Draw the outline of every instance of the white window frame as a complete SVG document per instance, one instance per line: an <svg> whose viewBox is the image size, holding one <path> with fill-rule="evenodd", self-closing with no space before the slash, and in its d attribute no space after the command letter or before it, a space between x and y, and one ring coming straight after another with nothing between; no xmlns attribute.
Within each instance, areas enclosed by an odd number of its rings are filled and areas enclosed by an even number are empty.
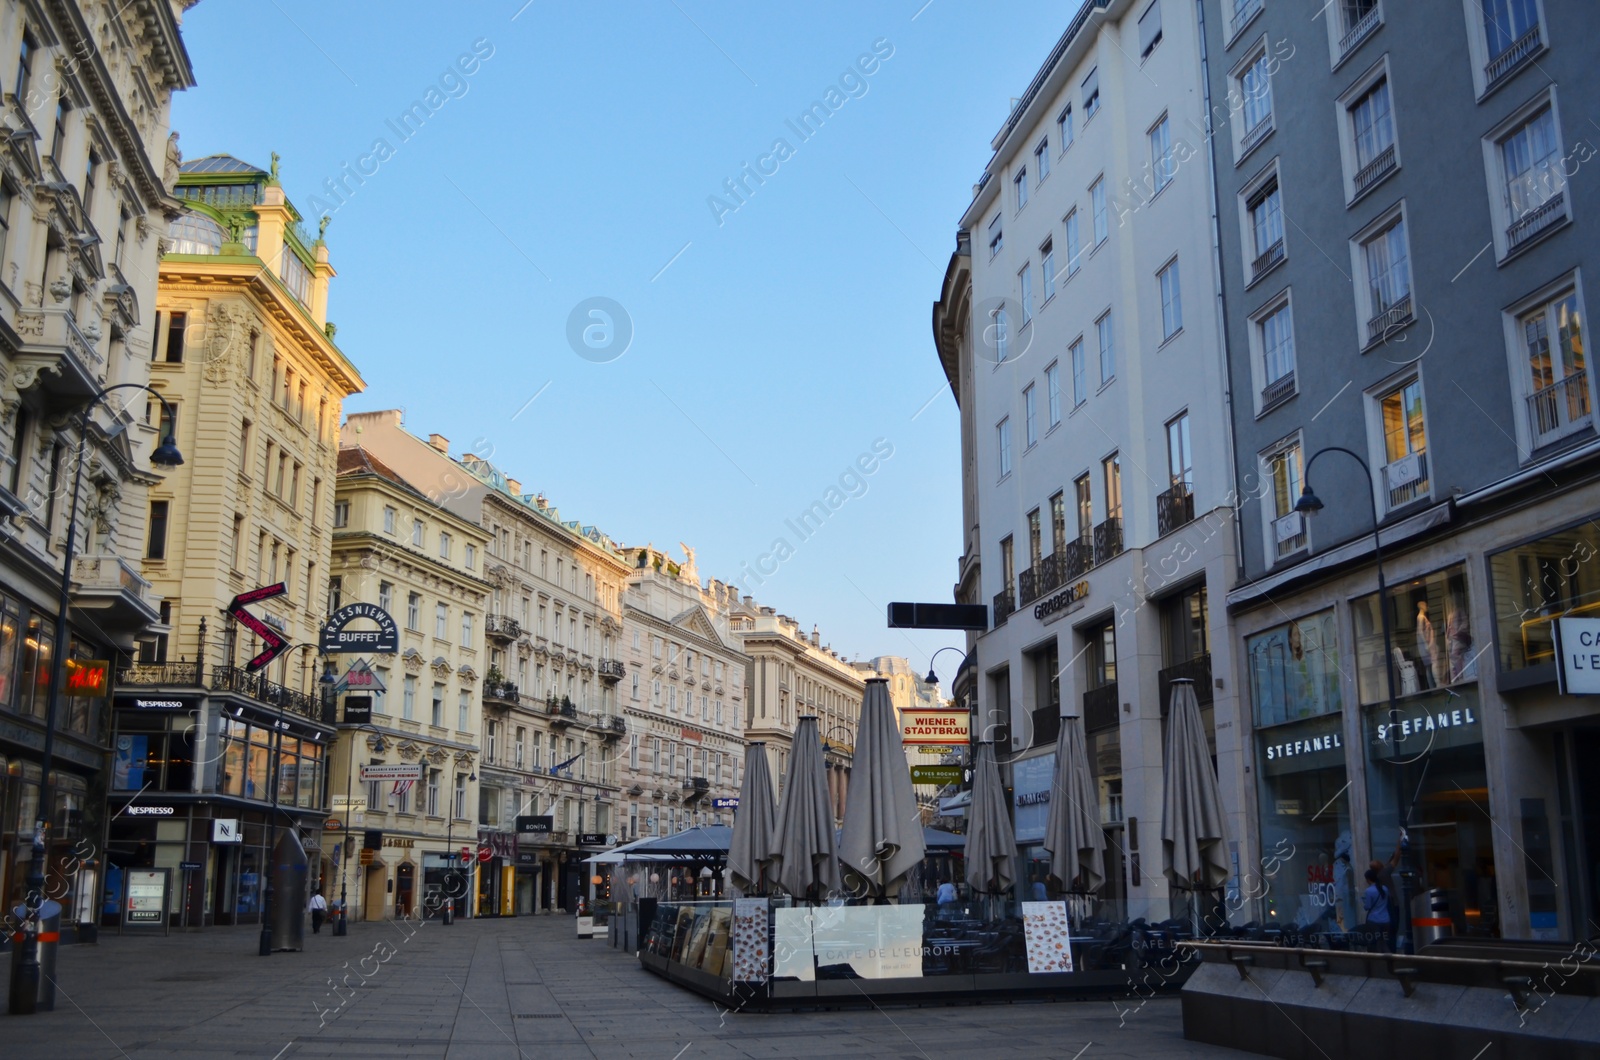
<svg viewBox="0 0 1600 1060"><path fill-rule="evenodd" d="M1103 314L1096 318L1097 345L1100 369L1100 388L1102 389L1116 380L1116 364L1115 347L1116 343L1115 322L1112 310L1108 308Z"/></svg>
<svg viewBox="0 0 1600 1060"><path fill-rule="evenodd" d="M1084 338L1081 334L1068 346L1073 376L1073 411L1085 405L1087 398L1086 353Z"/></svg>
<svg viewBox="0 0 1600 1060"><path fill-rule="evenodd" d="M1157 272L1158 289L1160 298L1163 335L1162 345L1178 336L1183 330L1181 299L1181 274L1178 255L1174 255Z"/></svg>
<svg viewBox="0 0 1600 1060"><path fill-rule="evenodd" d="M1231 0L1232 9L1228 16L1224 47L1231 47L1238 38L1252 25L1263 9L1263 0Z"/></svg>
<svg viewBox="0 0 1600 1060"><path fill-rule="evenodd" d="M1427 397L1420 373L1414 364L1367 389L1364 395L1370 467L1374 468L1373 485L1378 510L1387 513L1430 498L1432 493L1428 453L1428 444L1431 427L1427 406ZM1390 462L1382 410L1383 401L1414 384L1417 386L1422 404L1424 442L1421 449L1412 450L1408 430L1406 434L1407 453Z"/></svg>
<svg viewBox="0 0 1600 1060"><path fill-rule="evenodd" d="M1034 150L1036 176L1035 180L1036 186L1042 183L1050 174L1050 160L1048 136L1044 136L1039 142Z"/></svg>
<svg viewBox="0 0 1600 1060"><path fill-rule="evenodd" d="M1382 344L1416 319L1415 277L1412 254L1409 243L1411 233L1404 200L1400 200L1350 239L1350 246L1358 338L1357 349L1365 349ZM1405 292L1395 294L1387 305L1380 306L1373 295L1368 247L1386 236L1397 225L1403 226L1403 248L1405 255Z"/></svg>
<svg viewBox="0 0 1600 1060"><path fill-rule="evenodd" d="M1252 390L1255 412L1258 417L1271 408L1275 408L1298 392L1297 343L1295 337L1293 303L1291 289L1285 288L1269 299L1249 317L1249 335L1253 385ZM1268 320L1284 310L1288 312L1287 322L1289 327L1291 364L1288 372L1273 379L1268 378L1266 359L1265 325ZM1287 376L1293 381L1285 385L1286 389L1275 393L1269 402L1264 393L1267 387Z"/></svg>
<svg viewBox="0 0 1600 1060"><path fill-rule="evenodd" d="M1160 193L1174 181L1177 167L1171 139L1171 129L1168 114L1164 112L1160 117L1147 131L1150 154L1152 198Z"/></svg>
<svg viewBox="0 0 1600 1060"><path fill-rule="evenodd" d="M1019 213L1028 203L1028 194L1027 171L1025 166L1020 168L1013 179L1015 212Z"/></svg>
<svg viewBox="0 0 1600 1060"><path fill-rule="evenodd" d="M1482 138L1497 261L1502 264L1566 226L1572 219L1571 197L1568 190L1558 94L1553 84L1538 92ZM1538 226L1512 244L1510 228L1516 219L1511 205L1504 161L1503 143L1526 126L1536 116L1548 107L1557 154L1555 164L1545 170L1560 187L1537 208L1523 212L1525 218L1538 218ZM1540 216L1547 207L1551 207L1549 216ZM1559 196L1559 206L1549 206ZM1527 172L1538 172L1537 164Z"/></svg>
<svg viewBox="0 0 1600 1060"><path fill-rule="evenodd" d="M1033 448L1038 443L1036 386L1031 381L1023 390L1023 394L1025 418L1025 451Z"/></svg>
<svg viewBox="0 0 1600 1060"><path fill-rule="evenodd" d="M1098 78L1098 66L1091 69L1080 82L1080 89L1084 112L1084 124L1086 128L1103 106Z"/></svg>
<svg viewBox="0 0 1600 1060"><path fill-rule="evenodd" d="M1305 482L1305 450L1301 432L1297 431L1262 450L1258 455L1259 476L1264 488L1261 497L1263 543L1269 567L1279 562L1309 553L1311 547L1310 522L1303 514L1293 511L1300 491ZM1288 512L1280 515L1277 508L1276 488L1272 473L1272 464L1275 458L1291 449L1298 450L1300 458L1296 481L1289 483ZM1280 533L1286 533L1296 525L1300 531L1280 543ZM1279 525L1279 519L1287 520L1293 517L1295 522Z"/></svg>
<svg viewBox="0 0 1600 1060"><path fill-rule="evenodd" d="M1060 372L1059 360L1050 362L1045 369L1048 420L1047 433L1058 425L1062 420L1061 405Z"/></svg>
<svg viewBox="0 0 1600 1060"><path fill-rule="evenodd" d="M1058 114L1056 124L1060 144L1059 153L1064 155L1075 141L1074 117L1072 105L1069 101Z"/></svg>
<svg viewBox="0 0 1600 1060"><path fill-rule="evenodd" d="M1488 66L1496 57L1488 54L1489 47L1484 23L1487 0L1463 0L1463 9L1468 28L1467 35L1473 80L1476 96L1481 100L1516 79L1514 74L1532 65L1532 61L1550 48L1549 24L1544 11L1544 0L1532 0L1538 20L1538 39L1521 58L1514 61L1503 74L1491 82L1488 75Z"/></svg>
<svg viewBox="0 0 1600 1060"><path fill-rule="evenodd" d="M1053 246L1053 237L1047 237L1040 246L1041 262L1041 275L1044 297L1040 306L1048 305L1055 295L1056 289L1055 257Z"/></svg>
<svg viewBox="0 0 1600 1060"><path fill-rule="evenodd" d="M1356 79L1336 101L1336 119L1339 130L1346 202L1349 207L1387 181L1401 166L1401 160L1394 79L1390 74L1389 57L1386 53ZM1355 109L1381 81L1387 86L1391 144L1363 166L1359 159ZM1369 176L1364 185L1357 182L1364 168L1374 168L1378 171ZM1392 152L1392 165L1380 166L1383 154Z"/></svg>
<svg viewBox="0 0 1600 1060"><path fill-rule="evenodd" d="M1585 382L1584 390L1589 411L1587 421L1569 421L1563 430L1550 432L1543 438L1536 435L1530 408L1533 391L1525 339L1520 318L1570 292L1576 296L1581 322L1586 309L1582 271L1578 269L1564 274L1528 296L1505 308L1502 313L1503 329L1513 396L1513 408L1520 462L1530 462L1536 449L1544 449L1581 430L1584 425L1600 422L1597 413L1595 371L1591 363L1593 352L1586 349Z"/></svg>
<svg viewBox="0 0 1600 1060"><path fill-rule="evenodd" d="M1081 241L1081 228L1078 209L1074 206L1063 218L1066 244L1067 264L1066 279L1070 280L1080 270L1083 254L1083 247Z"/></svg>
<svg viewBox="0 0 1600 1060"><path fill-rule="evenodd" d="M1000 419L996 425L998 479L1003 480L1012 473L1012 464L1010 420L1009 415Z"/></svg>
<svg viewBox="0 0 1600 1060"><path fill-rule="evenodd" d="M1009 334L1009 315L1006 306L1003 302L995 308L992 314L994 333L995 365L997 367L1005 363L1008 357L1010 339Z"/></svg>
<svg viewBox="0 0 1600 1060"><path fill-rule="evenodd" d="M1152 0L1139 17L1137 24L1139 34L1140 60L1141 64L1149 58L1163 40L1162 18L1160 0ZM1149 21L1153 17L1153 24Z"/></svg>
<svg viewBox="0 0 1600 1060"><path fill-rule="evenodd" d="M987 229L989 242L990 259L993 260L1003 248L1003 225L1002 214L997 212L989 224Z"/></svg>
<svg viewBox="0 0 1600 1060"><path fill-rule="evenodd" d="M1262 281L1289 259L1287 227L1284 221L1284 189L1280 178L1278 159L1274 158L1240 189L1237 198L1242 247L1245 252L1243 267L1247 290ZM1264 251L1257 246L1254 212L1249 203L1270 184L1275 185L1278 201L1278 229L1281 238L1274 244L1268 244ZM1258 271L1255 263L1268 258L1269 252L1280 243L1282 250Z"/></svg>
<svg viewBox="0 0 1600 1060"><path fill-rule="evenodd" d="M1229 72L1229 90L1230 123L1235 165L1240 164L1275 132L1275 111L1273 105L1271 81L1272 62L1269 52L1269 42L1267 36L1261 36ZM1249 120L1249 108L1246 102L1253 96L1251 76L1259 64L1266 84L1267 111L1252 124Z"/></svg>
<svg viewBox="0 0 1600 1060"><path fill-rule="evenodd" d="M1104 174L1095 178L1089 187L1093 222L1094 250L1104 244L1109 237L1109 217Z"/></svg>
<svg viewBox="0 0 1600 1060"><path fill-rule="evenodd" d="M1031 323L1033 315L1033 288L1031 262L1026 264L1017 272L1020 292L1020 303L1022 319L1018 329L1025 328Z"/></svg>
<svg viewBox="0 0 1600 1060"><path fill-rule="evenodd" d="M1357 53L1385 24L1384 0L1374 0L1372 10L1358 19L1350 19L1348 7L1355 0L1330 0L1322 12L1323 20L1326 25L1329 44L1331 69L1336 70Z"/></svg>

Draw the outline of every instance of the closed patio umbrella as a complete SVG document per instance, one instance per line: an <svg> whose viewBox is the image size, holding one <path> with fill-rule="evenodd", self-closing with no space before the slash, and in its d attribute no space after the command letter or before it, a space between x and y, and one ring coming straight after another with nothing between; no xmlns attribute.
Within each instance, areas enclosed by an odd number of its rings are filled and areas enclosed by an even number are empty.
<svg viewBox="0 0 1600 1060"><path fill-rule="evenodd" d="M849 796L845 809L840 855L844 881L854 893L879 897L897 893L911 870L923 860L925 849L922 823L897 722L885 679L875 678L867 681L856 735Z"/></svg>
<svg viewBox="0 0 1600 1060"><path fill-rule="evenodd" d="M841 889L837 859L833 816L827 790L824 764L816 716L801 716L798 721L782 800L779 805L769 879L797 898L818 901Z"/></svg>
<svg viewBox="0 0 1600 1060"><path fill-rule="evenodd" d="M776 808L766 748L762 741L749 744L746 757L745 772L735 815L728 856L728 870L734 886L744 893L764 893L768 883L766 870L770 862L775 840Z"/></svg>
<svg viewBox="0 0 1600 1060"><path fill-rule="evenodd" d="M1103 833L1096 789L1090 769L1081 717L1066 717L1061 719L1056 748L1056 769L1047 818L1043 846L1050 854L1050 875L1060 889L1097 893L1104 881Z"/></svg>
<svg viewBox="0 0 1600 1060"><path fill-rule="evenodd" d="M1005 797L998 773L993 744L981 743L974 746L972 793L965 853L966 881L977 893L998 894L1008 891L1015 881L1016 855L1015 837L1005 806Z"/></svg>
<svg viewBox="0 0 1600 1060"><path fill-rule="evenodd" d="M1175 887L1193 890L1215 890L1222 886L1229 874L1222 803L1215 770L1212 766L1192 680L1179 678L1172 682L1165 752L1165 788L1162 829L1163 871Z"/></svg>

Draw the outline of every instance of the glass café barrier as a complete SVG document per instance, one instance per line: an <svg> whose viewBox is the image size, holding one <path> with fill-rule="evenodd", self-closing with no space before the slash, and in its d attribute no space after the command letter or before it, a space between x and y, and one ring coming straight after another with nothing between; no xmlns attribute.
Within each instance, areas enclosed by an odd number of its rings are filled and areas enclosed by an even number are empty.
<svg viewBox="0 0 1600 1060"><path fill-rule="evenodd" d="M640 945L645 965L687 984L730 990L737 984L815 983L828 980L897 980L900 993L914 980L929 980L927 991L983 989L987 976L1004 976L1008 990L1032 977L1047 976L1058 986L1121 989L1155 971L1162 985L1179 986L1194 966L1177 944L1195 937L1190 925L1173 921L1156 924L1127 920L1125 903L1081 896L1020 903L1002 896L939 905L933 902L892 905L803 905L782 897L660 903Z"/></svg>

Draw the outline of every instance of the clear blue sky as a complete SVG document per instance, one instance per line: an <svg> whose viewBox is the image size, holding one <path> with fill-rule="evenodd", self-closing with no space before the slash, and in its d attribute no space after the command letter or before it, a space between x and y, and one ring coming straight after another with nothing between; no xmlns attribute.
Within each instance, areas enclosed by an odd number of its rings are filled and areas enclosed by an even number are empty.
<svg viewBox="0 0 1600 1060"><path fill-rule="evenodd" d="M337 206L327 238L336 270L328 315L369 386L346 410L404 407L408 429L448 436L456 453L474 447L562 510L628 544L694 545L702 575L736 581L849 656L908 655L919 669L958 633L888 631L883 607L890 599L949 601L961 546L958 417L930 340L930 308L990 139L1079 3L729 3L693 0L574 4L516 0L464 3L209 0L188 12L183 29L199 85L176 99L173 118L186 158L226 152L263 167L279 152L285 190L314 226L317 212ZM568 317L580 301L610 297L632 318L632 345L613 361L582 359L567 342ZM826 522L804 541L787 522L818 500L881 438L894 454L840 490ZM833 85L835 110L803 140L790 126ZM748 164L768 172L741 204L723 187ZM324 184L362 167L370 174L339 205ZM779 564L772 547L782 537L794 551ZM415 101L425 121L400 122ZM959 657L938 660L947 681Z"/></svg>

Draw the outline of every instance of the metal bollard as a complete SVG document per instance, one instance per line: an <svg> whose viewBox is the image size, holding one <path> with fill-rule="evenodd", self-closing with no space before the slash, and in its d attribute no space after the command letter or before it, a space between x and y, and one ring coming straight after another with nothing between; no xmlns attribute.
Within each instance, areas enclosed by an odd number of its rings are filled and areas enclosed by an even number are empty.
<svg viewBox="0 0 1600 1060"><path fill-rule="evenodd" d="M1420 952L1424 946L1454 934L1454 922L1450 914L1448 891L1443 888L1430 888L1416 895L1411 901L1411 923L1414 952Z"/></svg>
<svg viewBox="0 0 1600 1060"><path fill-rule="evenodd" d="M22 969L25 947L25 933L31 925L26 904L13 909L19 928L13 936L13 945L9 1006L11 1014L53 1011L56 994L56 965L59 946L62 906L57 901L45 900L40 903L37 940L38 980L33 996L29 997L28 980Z"/></svg>

